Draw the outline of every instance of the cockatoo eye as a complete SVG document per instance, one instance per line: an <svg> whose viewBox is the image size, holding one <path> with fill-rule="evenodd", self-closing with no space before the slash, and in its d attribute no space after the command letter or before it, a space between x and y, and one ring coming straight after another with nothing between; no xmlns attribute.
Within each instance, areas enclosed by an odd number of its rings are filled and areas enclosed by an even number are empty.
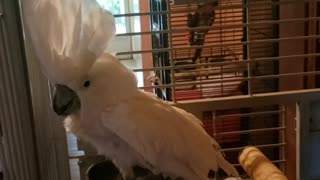
<svg viewBox="0 0 320 180"><path fill-rule="evenodd" d="M86 80L83 84L83 87L89 87L91 83L88 79L87 82Z"/></svg>

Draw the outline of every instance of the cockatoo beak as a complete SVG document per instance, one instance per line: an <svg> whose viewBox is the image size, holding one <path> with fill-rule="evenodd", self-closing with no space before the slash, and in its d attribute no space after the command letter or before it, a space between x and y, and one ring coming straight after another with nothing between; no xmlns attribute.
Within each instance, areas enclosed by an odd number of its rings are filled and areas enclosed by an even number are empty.
<svg viewBox="0 0 320 180"><path fill-rule="evenodd" d="M67 116L71 114L75 113L79 111L81 106L80 100L78 96L73 90L68 87L67 86L58 84L56 87L53 97L53 110L59 115L63 116Z"/></svg>

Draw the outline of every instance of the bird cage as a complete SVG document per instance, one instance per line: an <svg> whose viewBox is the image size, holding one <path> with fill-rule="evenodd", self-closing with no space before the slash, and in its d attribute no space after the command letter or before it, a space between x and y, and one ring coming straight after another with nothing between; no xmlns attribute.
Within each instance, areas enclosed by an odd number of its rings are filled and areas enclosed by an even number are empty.
<svg viewBox="0 0 320 180"><path fill-rule="evenodd" d="M141 39L141 44L131 51L119 51L117 56L132 54L139 58L126 60L131 61L138 60L141 65L137 67L130 67L134 72L140 73L141 89L155 93L162 99L188 110L196 115L203 121L206 131L219 142L228 159L244 174L237 160L239 153L244 146L251 145L259 147L267 156L274 163L292 179L296 176L296 167L291 165L296 163L296 157L288 152L291 148L295 149L296 139L290 135L294 130L294 123L293 119L296 112L295 106L282 101L284 97L301 97L293 95L299 90L314 89L319 87L319 26L319 14L317 10L319 3L313 0L307 1L290 0L286 1L262 0L251 1L247 0L152 0L140 2L139 12L132 13L115 14L116 18L126 17L139 19L141 30L124 33L119 33L117 37L129 37ZM86 153L87 145L82 150Z"/></svg>
<svg viewBox="0 0 320 180"><path fill-rule="evenodd" d="M198 116L203 122L207 132L216 139L223 149L228 160L233 163L244 174L237 160L239 152L244 146L253 145L258 147L283 171L288 174L289 179L295 176L296 168L289 164L296 164L296 158L287 151L295 146L295 138L288 136L294 129L292 112L296 112L295 106L281 102L282 97L272 103L269 98L280 97L282 92L293 93L298 90L313 89L318 87L319 54L319 19L316 11L320 4L313 1L303 1L291 0L285 1L263 0L252 1L246 0L178 0L172 1L160 0L140 1L139 13L114 14L116 18L127 17L140 19L141 29L125 33L119 33L117 37L129 37L141 39L141 44L131 51L119 51L118 56L131 54L138 55L141 66L131 68L134 72L142 74L139 79L144 83L140 88L154 93L164 100L186 109ZM262 98L263 103L255 100L257 96ZM86 154L86 145L82 148ZM133 61L138 59L129 59Z"/></svg>
<svg viewBox="0 0 320 180"><path fill-rule="evenodd" d="M311 146L318 150L319 125L317 111L319 99L320 73L319 9L320 3L315 0L152 0L119 0L120 4L128 3L123 10L113 14L119 21L118 27L123 31L117 32L116 47L123 47L115 50L121 62L136 73L139 87L145 91L156 93L158 97L192 113L201 119L207 132L218 141L227 159L235 166L244 177L246 176L237 159L240 151L247 145L256 146L291 179L320 179L320 172L306 167L320 167L314 163L300 162L302 158L318 157L315 150L310 150ZM65 155L63 150L65 143L62 125L54 120L52 113L47 107L50 101L46 79L39 77L40 72L33 61L27 61L32 97L35 130L27 136L32 139L30 134L35 133L34 148L38 150L31 154L38 157L38 166L43 167L40 176L44 179L55 179L56 174L65 173L59 164ZM103 161L104 157L99 156L91 146L68 134L67 138L71 180L85 180L87 170L96 162ZM14 127L14 118L7 114L0 119L1 124L9 129ZM0 102L7 102L12 96L11 89L0 88ZM10 144L4 152L8 153L12 150L21 157L27 157L25 153L19 153L21 148L15 148L14 144ZM9 140L19 141L15 137L4 129L4 144ZM10 68L2 68L14 62L11 58L5 66L0 66L4 72L10 71L14 75ZM26 44L27 59L34 59L31 52ZM21 161L8 155L7 163L12 166L11 161ZM6 39L0 32L0 40ZM0 5L0 20L3 18ZM7 51L3 48L0 54ZM8 81L3 80L7 85Z"/></svg>

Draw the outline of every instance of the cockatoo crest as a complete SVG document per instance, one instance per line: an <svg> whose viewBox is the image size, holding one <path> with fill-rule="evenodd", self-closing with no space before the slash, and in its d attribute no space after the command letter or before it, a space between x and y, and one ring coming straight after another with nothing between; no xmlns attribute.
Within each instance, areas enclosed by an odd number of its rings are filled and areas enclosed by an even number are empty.
<svg viewBox="0 0 320 180"><path fill-rule="evenodd" d="M109 12L100 7L98 3L94 0L22 0L22 5L23 19L26 31L35 52L36 56L41 62L42 70L52 82L63 84L67 83L76 84L89 69L96 60L106 49L115 36L115 24L113 15Z"/></svg>

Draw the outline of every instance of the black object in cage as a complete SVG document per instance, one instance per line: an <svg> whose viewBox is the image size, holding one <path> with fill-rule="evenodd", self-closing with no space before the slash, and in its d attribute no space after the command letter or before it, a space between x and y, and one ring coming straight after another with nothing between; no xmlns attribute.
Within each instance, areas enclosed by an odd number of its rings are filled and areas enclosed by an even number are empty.
<svg viewBox="0 0 320 180"><path fill-rule="evenodd" d="M159 13L160 14L153 14L150 16L151 24L151 31L163 31L168 29L168 15ZM167 48L169 47L169 38L168 33L158 33L152 35L152 49ZM159 67L170 66L169 53L170 52L157 52L153 53L153 61L154 67ZM159 12L166 11L168 10L168 6L166 0L150 0L150 12ZM158 76L162 84L171 84L170 70L157 70L159 71L155 71L155 75ZM171 100L171 89L169 88L156 88L155 91L157 95L161 98L165 100ZM156 84L154 85L158 85L160 84Z"/></svg>

